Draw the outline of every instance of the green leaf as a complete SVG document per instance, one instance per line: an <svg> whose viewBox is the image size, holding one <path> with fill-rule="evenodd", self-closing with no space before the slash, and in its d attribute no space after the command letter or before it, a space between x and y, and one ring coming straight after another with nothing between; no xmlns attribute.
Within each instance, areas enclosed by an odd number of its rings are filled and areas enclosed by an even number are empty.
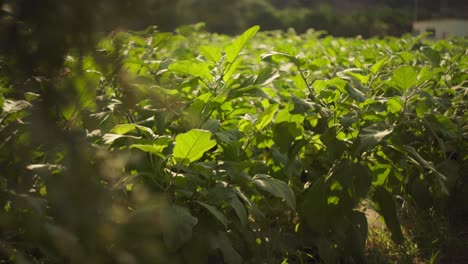
<svg viewBox="0 0 468 264"><path fill-rule="evenodd" d="M254 83L256 85L260 85L260 86L268 84L279 77L280 77L280 74L276 71L273 70L269 68L268 68L260 70L260 71L256 77Z"/></svg>
<svg viewBox="0 0 468 264"><path fill-rule="evenodd" d="M239 218L240 221L242 226L247 226L248 220L248 218L244 204L241 202L237 196L233 197L234 198L229 199L228 203L234 210Z"/></svg>
<svg viewBox="0 0 468 264"><path fill-rule="evenodd" d="M388 228L392 235L392 239L395 243L400 244L404 241L403 235L401 229L401 227L397 215L395 203L392 194L383 187L377 187L374 192L373 196L373 200L376 206L376 208L379 213L383 217Z"/></svg>
<svg viewBox="0 0 468 264"><path fill-rule="evenodd" d="M251 39L257 32L260 28L259 26L254 26L247 30L239 37L232 43L225 47L224 52L225 50L227 61L231 63L236 59L241 51L244 47L247 41Z"/></svg>
<svg viewBox="0 0 468 264"><path fill-rule="evenodd" d="M205 152L216 146L216 141L211 140L211 132L205 130L197 129L193 129L188 132L177 135L175 139L175 146L173 152L173 156L176 161L184 165L187 165L201 158Z"/></svg>
<svg viewBox="0 0 468 264"><path fill-rule="evenodd" d="M206 209L222 224L223 224L226 229L227 229L228 225L228 221L224 214L215 207L211 205L205 203L201 201L197 201L195 202L199 204L202 206Z"/></svg>
<svg viewBox="0 0 468 264"><path fill-rule="evenodd" d="M385 58L383 59L382 59L378 61L373 65L372 66L370 70L371 70L371 71L374 75L377 74L388 61L388 60L389 59Z"/></svg>
<svg viewBox="0 0 468 264"><path fill-rule="evenodd" d="M187 74L196 77L198 76L207 81L212 81L213 77L209 69L209 65L204 62L198 61L200 62L195 62L187 60L182 60L184 61L177 61L169 65L168 69L172 71L178 72L183 74Z"/></svg>
<svg viewBox="0 0 468 264"><path fill-rule="evenodd" d="M217 63L222 58L221 49L220 49L217 47L204 45L199 47L200 52L204 57L212 62Z"/></svg>
<svg viewBox="0 0 468 264"><path fill-rule="evenodd" d="M104 144L110 144L114 143L115 140L122 138L140 139L142 137L138 137L126 135L113 134L111 133L105 133L107 134L103 135L103 140Z"/></svg>
<svg viewBox="0 0 468 264"><path fill-rule="evenodd" d="M431 62L433 66L439 66L441 61L441 58L439 52L429 47L425 47L421 48L422 52Z"/></svg>
<svg viewBox="0 0 468 264"><path fill-rule="evenodd" d="M387 100L387 110L392 113L397 113L401 112L402 107L403 109L403 104L402 100L398 97L392 97Z"/></svg>
<svg viewBox="0 0 468 264"><path fill-rule="evenodd" d="M410 66L403 66L401 67L400 67L394 71L392 79L395 84L401 89L405 91L410 88L415 84L416 84L417 78L417 72Z"/></svg>
<svg viewBox="0 0 468 264"><path fill-rule="evenodd" d="M217 234L215 243L213 243L215 248L220 250L223 255L224 261L224 263L229 264L239 264L243 263L241 255L233 248L232 243L229 239L229 238L225 232L218 232Z"/></svg>
<svg viewBox="0 0 468 264"><path fill-rule="evenodd" d="M364 150L369 150L371 149L378 144L388 135L392 133L393 129L387 129L383 130L378 127L380 126L374 125L370 126L362 129L359 134L360 143L360 149L366 151Z"/></svg>
<svg viewBox="0 0 468 264"><path fill-rule="evenodd" d="M275 179L268 175L262 174L257 174L252 178L252 182L259 188L265 191L278 198L284 199L286 203L291 209L295 210L296 206L296 200L295 195L291 188L285 182Z"/></svg>
<svg viewBox="0 0 468 264"><path fill-rule="evenodd" d="M270 123L273 119L273 118L279 107L280 106L276 104L272 104L274 105L271 105L260 114L255 122L254 126L256 130L256 131L260 131Z"/></svg>
<svg viewBox="0 0 468 264"><path fill-rule="evenodd" d="M194 226L198 223L198 219L191 215L187 208L175 205L170 207L162 209L160 214L161 222L161 230L163 235L163 239L164 243L169 249L176 250L183 246L192 236L192 230Z"/></svg>
<svg viewBox="0 0 468 264"><path fill-rule="evenodd" d="M124 135L134 131L139 130L146 132L148 134L153 137L155 136L153 131L150 128L134 124L120 124L115 126L109 131L112 133L114 133L120 135Z"/></svg>
<svg viewBox="0 0 468 264"><path fill-rule="evenodd" d="M109 131L111 132L119 135L123 135L136 130L136 124L120 124L115 126Z"/></svg>
<svg viewBox="0 0 468 264"><path fill-rule="evenodd" d="M366 99L366 97L364 93L352 86L348 83L345 87L346 91L352 99L353 99L359 102L364 102Z"/></svg>
<svg viewBox="0 0 468 264"><path fill-rule="evenodd" d="M294 108L292 112L291 110L291 114L303 114L307 112L309 110L314 108L314 105L310 102L307 101L307 100L295 97L296 96L291 96L291 100L294 106Z"/></svg>

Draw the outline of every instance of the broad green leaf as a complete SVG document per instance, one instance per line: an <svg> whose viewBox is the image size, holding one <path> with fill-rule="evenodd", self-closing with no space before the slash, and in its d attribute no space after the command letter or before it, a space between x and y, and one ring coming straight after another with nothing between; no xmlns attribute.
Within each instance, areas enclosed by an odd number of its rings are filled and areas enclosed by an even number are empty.
<svg viewBox="0 0 468 264"><path fill-rule="evenodd" d="M229 264L239 264L243 263L241 255L233 248L232 243L226 233L227 232L220 232L220 230L217 234L216 239L213 244L214 244L214 248L219 249L223 255L224 263Z"/></svg>
<svg viewBox="0 0 468 264"><path fill-rule="evenodd" d="M256 77L254 83L256 85L260 85L260 86L268 84L279 77L281 77L280 76L278 72L268 68L260 70L260 71Z"/></svg>
<svg viewBox="0 0 468 264"><path fill-rule="evenodd" d="M220 61L222 56L221 49L217 47L204 45L199 47L200 52L203 56L209 60L214 63L216 63Z"/></svg>
<svg viewBox="0 0 468 264"><path fill-rule="evenodd" d="M123 135L136 130L136 124L120 124L115 126L109 131L111 132L119 135Z"/></svg>
<svg viewBox="0 0 468 264"><path fill-rule="evenodd" d="M240 221L242 226L247 226L248 220L248 218L245 206L244 205L239 199L237 196L234 197L230 199L229 199L228 203L234 210L239 218Z"/></svg>
<svg viewBox="0 0 468 264"><path fill-rule="evenodd" d="M273 119L273 118L279 107L279 105L278 104L275 104L271 105L260 114L255 122L254 126L256 130L256 131L260 131L268 125Z"/></svg>
<svg viewBox="0 0 468 264"><path fill-rule="evenodd" d="M120 135L124 135L137 130L140 130L145 132L151 136L155 136L153 131L150 128L139 125L133 124L120 124L115 126L109 131L112 133L118 134Z"/></svg>
<svg viewBox="0 0 468 264"><path fill-rule="evenodd" d="M185 243L191 239L192 235L192 230L194 226L198 223L198 219L191 215L187 208L179 206L174 205L170 207L165 207L160 211L161 231L162 231L164 244L171 250L176 250L182 247Z"/></svg>
<svg viewBox="0 0 468 264"><path fill-rule="evenodd" d="M215 207L201 201L197 201L195 202L199 204L202 206L210 212L219 222L223 224L226 229L227 229L228 225L228 221L224 214Z"/></svg>
<svg viewBox="0 0 468 264"><path fill-rule="evenodd" d="M237 60L233 62L228 69L224 74L223 79L226 83L227 82L229 81L236 70L240 63L240 60Z"/></svg>
<svg viewBox="0 0 468 264"><path fill-rule="evenodd" d="M367 99L366 98L365 94L348 83L345 87L348 94L351 98L359 102L363 102Z"/></svg>
<svg viewBox="0 0 468 264"><path fill-rule="evenodd" d="M298 98L294 96L291 96L291 100L294 106L294 108L291 112L291 114L305 114L308 110L313 109L314 105L310 102L304 99Z"/></svg>
<svg viewBox="0 0 468 264"><path fill-rule="evenodd" d="M442 115L438 114L434 114L427 117L427 121L431 124L433 130L437 131L445 137L451 139L455 140L458 136L459 132L459 130L455 122L450 119L449 117Z"/></svg>
<svg viewBox="0 0 468 264"><path fill-rule="evenodd" d="M168 66L169 70L193 76L197 76L207 81L211 81L213 78L212 74L210 72L209 67L206 63L201 61L195 62L187 60L182 60L184 61L177 61Z"/></svg>
<svg viewBox="0 0 468 264"><path fill-rule="evenodd" d="M136 148L142 150L142 151L154 154L164 159L165 157L162 153L162 149L158 146L153 145L135 144L134 144L129 147L131 148Z"/></svg>
<svg viewBox="0 0 468 264"><path fill-rule="evenodd" d="M416 56L412 53L405 51L402 52L397 55L406 63L410 63L414 58Z"/></svg>
<svg viewBox="0 0 468 264"><path fill-rule="evenodd" d="M311 230L320 234L327 234L331 224L327 216L328 209L329 186L325 182L322 176L316 181L314 181L311 185L305 192L299 211L304 218L307 225Z"/></svg>
<svg viewBox="0 0 468 264"><path fill-rule="evenodd" d="M115 140L122 138L140 139L141 137L132 136L126 135L115 134L109 133L107 133L103 135L103 140L104 144L110 144L114 143Z"/></svg>
<svg viewBox="0 0 468 264"><path fill-rule="evenodd" d="M224 50L226 54L226 58L228 62L232 63L238 56L241 51L244 47L248 40L250 40L257 32L260 28L259 26L254 26L247 30L233 42L227 46L226 46Z"/></svg>
<svg viewBox="0 0 468 264"><path fill-rule="evenodd" d="M187 165L201 158L205 152L216 146L216 141L211 140L211 132L205 130L197 129L193 129L188 132L177 135L175 139L175 146L173 152L173 156L176 161L184 165Z"/></svg>
<svg viewBox="0 0 468 264"><path fill-rule="evenodd" d="M445 189L445 183L447 180L447 178L434 167L431 163L427 161L422 157L420 155L413 147L404 145L406 146L401 146L401 148L408 152L412 158L424 168L425 168L431 171L436 175L438 176L441 184L441 188ZM448 193L446 189L444 191Z"/></svg>
<svg viewBox="0 0 468 264"><path fill-rule="evenodd" d="M265 191L278 198L284 199L286 203L291 209L295 210L296 206L296 200L295 195L291 188L285 182L275 179L268 175L262 174L257 174L252 178L252 182L259 188Z"/></svg>
<svg viewBox="0 0 468 264"><path fill-rule="evenodd" d="M441 61L441 58L439 52L429 47L425 47L421 48L422 52L431 62L433 66L439 66Z"/></svg>
<svg viewBox="0 0 468 264"><path fill-rule="evenodd" d="M417 78L417 73L412 66L403 66L401 67L400 67L394 71L392 79L395 84L401 89L404 91L408 90L410 88L415 84L416 84Z"/></svg>
<svg viewBox="0 0 468 264"><path fill-rule="evenodd" d="M370 71L371 69L371 71L374 75L377 74L388 61L388 59L386 58L384 58L378 61L374 64L372 65Z"/></svg>
<svg viewBox="0 0 468 264"><path fill-rule="evenodd" d="M392 97L387 100L387 110L392 113L397 113L401 112L402 106L403 108L403 103L401 99L398 97Z"/></svg>
<svg viewBox="0 0 468 264"><path fill-rule="evenodd" d="M385 223L392 235L392 239L395 243L400 244L404 241L403 235L401 229L401 227L397 215L395 203L392 194L383 187L377 187L374 192L373 196L373 200L376 206L376 208L379 213L384 219Z"/></svg>
<svg viewBox="0 0 468 264"><path fill-rule="evenodd" d="M360 149L366 151L364 150L369 150L371 149L378 144L388 135L392 133L393 129L387 129L383 130L381 129L377 126L368 126L370 127L363 128L359 134L360 144Z"/></svg>

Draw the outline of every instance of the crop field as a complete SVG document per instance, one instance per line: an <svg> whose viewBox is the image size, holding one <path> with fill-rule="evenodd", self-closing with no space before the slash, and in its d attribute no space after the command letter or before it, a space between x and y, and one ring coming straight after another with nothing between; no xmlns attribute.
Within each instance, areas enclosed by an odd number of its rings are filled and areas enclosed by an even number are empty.
<svg viewBox="0 0 468 264"><path fill-rule="evenodd" d="M390 243L400 248L420 247L410 260L387 256L388 263L457 263L467 260L468 182L468 38L457 38L435 41L413 36L378 38L336 38L314 30L299 35L292 31L262 31L256 26L235 37L205 32L200 24L177 28L175 33L160 32L153 26L142 32L118 31L100 40L93 52L84 54L79 50L71 50L59 72L53 78L43 77L39 71L27 76L14 75L14 65L1 61L0 70L0 263L372 263L370 244L376 244L375 231L368 222L366 210L374 212ZM60 97L50 97L51 86Z"/></svg>

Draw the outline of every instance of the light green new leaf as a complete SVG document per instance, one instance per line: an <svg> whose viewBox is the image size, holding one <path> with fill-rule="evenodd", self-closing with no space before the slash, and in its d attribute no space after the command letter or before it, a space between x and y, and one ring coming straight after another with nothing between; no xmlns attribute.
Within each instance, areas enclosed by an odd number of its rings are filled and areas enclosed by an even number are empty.
<svg viewBox="0 0 468 264"><path fill-rule="evenodd" d="M142 137L138 137L127 135L123 135L117 134L107 133L102 136L104 144L111 144L116 140L122 138L140 139Z"/></svg>
<svg viewBox="0 0 468 264"><path fill-rule="evenodd" d="M195 77L197 76L209 81L211 81L213 77L209 69L209 65L205 63L200 61L201 62L195 62L187 60L183 60L181 61L177 61L171 64L168 68L169 70L181 73L190 75Z"/></svg>
<svg viewBox="0 0 468 264"><path fill-rule="evenodd" d="M193 129L185 133L183 133L176 136L175 146L173 152L173 156L176 161L185 165L187 165L201 158L205 152L217 145L215 140L211 140L211 132L205 130L197 129Z"/></svg>
<svg viewBox="0 0 468 264"><path fill-rule="evenodd" d="M261 130L269 124L272 120L274 116L277 111L279 106L276 104L272 104L274 105L271 105L260 114L254 124L256 131L260 131Z"/></svg>
<svg viewBox="0 0 468 264"><path fill-rule="evenodd" d="M149 128L144 126L133 124L120 124L115 126L109 131L112 133L114 133L120 135L124 135L130 132L132 132L138 129L145 132L151 136L155 136L153 131Z"/></svg>
<svg viewBox="0 0 468 264"><path fill-rule="evenodd" d="M111 132L119 135L123 135L136 130L136 124L120 124L115 126L109 131Z"/></svg>
<svg viewBox="0 0 468 264"><path fill-rule="evenodd" d="M402 66L394 71L392 79L396 85L404 91L405 91L410 88L415 84L416 84L417 78L417 74L413 67L407 66Z"/></svg>
<svg viewBox="0 0 468 264"><path fill-rule="evenodd" d="M150 144L134 144L129 147L132 148L136 148L142 150L142 151L154 154L164 159L165 157L162 153L164 149L168 146L172 139L167 137L160 137L155 140Z"/></svg>
<svg viewBox="0 0 468 264"><path fill-rule="evenodd" d="M222 212L220 212L217 208L213 206L200 201L195 201L199 204L208 210L219 222L223 224L226 229L228 226L228 221L227 219Z"/></svg>
<svg viewBox="0 0 468 264"><path fill-rule="evenodd" d="M392 113L399 113L401 110L403 106L403 104L402 100L398 97L392 97L387 100L387 110Z"/></svg>
<svg viewBox="0 0 468 264"><path fill-rule="evenodd" d="M224 52L225 50L227 61L232 63L237 57L241 51L244 47L247 41L251 39L257 32L260 28L259 26L254 26L247 30L239 37L233 42L225 47Z"/></svg>
<svg viewBox="0 0 468 264"><path fill-rule="evenodd" d="M373 74L377 74L388 61L388 60L389 59L385 58L383 59L382 59L378 61L373 65L372 66L370 69Z"/></svg>
<svg viewBox="0 0 468 264"><path fill-rule="evenodd" d="M252 182L259 188L265 191L278 198L284 199L286 203L291 209L295 210L296 204L296 200L295 195L291 188L285 182L275 179L268 175L262 174L257 174L252 178Z"/></svg>
<svg viewBox="0 0 468 264"><path fill-rule="evenodd" d="M212 62L216 63L220 60L222 56L221 49L217 48L218 47L204 45L199 47L200 52L206 59L211 61Z"/></svg>

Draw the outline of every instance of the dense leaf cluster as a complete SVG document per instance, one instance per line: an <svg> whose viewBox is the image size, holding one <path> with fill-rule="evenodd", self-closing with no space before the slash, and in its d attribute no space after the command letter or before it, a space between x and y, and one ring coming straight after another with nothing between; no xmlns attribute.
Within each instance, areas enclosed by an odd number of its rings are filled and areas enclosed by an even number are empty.
<svg viewBox="0 0 468 264"><path fill-rule="evenodd" d="M434 43L411 37L361 40L337 38L310 31L302 35L277 31L258 32L259 27L252 27L235 39L201 31L197 25L179 28L176 34L159 32L152 27L143 32L116 32L99 42L96 52L87 56L71 51L59 75L51 77L34 74L20 80L11 77L8 63L1 66L0 111L0 259L11 261L35 261L51 263L276 263L286 260L290 263L313 261L327 263L365 263L364 249L368 230L366 217L360 209L361 202L368 198L382 216L396 243L404 241L397 212L402 201L410 200L422 208L433 208L443 211L463 204L448 204L448 198L466 191L467 151L467 104L468 61L466 39L445 40ZM51 85L63 97L45 112L39 107L47 90ZM54 126L48 128L48 115L55 116Z"/></svg>

